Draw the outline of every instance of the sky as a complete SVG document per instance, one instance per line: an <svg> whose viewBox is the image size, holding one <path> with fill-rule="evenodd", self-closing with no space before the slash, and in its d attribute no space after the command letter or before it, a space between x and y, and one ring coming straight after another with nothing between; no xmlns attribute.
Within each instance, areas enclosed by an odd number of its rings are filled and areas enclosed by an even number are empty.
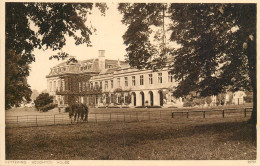
<svg viewBox="0 0 260 166"><path fill-rule="evenodd" d="M76 46L73 38L67 38L66 46L63 47L62 51L66 52L75 57L79 60L89 59L98 57L98 50L105 50L105 55L107 59L116 59L123 60L125 59L124 55L127 53L125 51L126 47L123 43L122 35L126 32L127 27L121 23L122 16L117 9L117 3L107 3L108 9L105 16L101 16L101 14L98 9L94 8L92 14L89 18L91 20L92 24L97 30L91 37L92 48L85 45L80 45ZM28 82L32 89L36 89L40 92L47 88L47 81L46 76L50 72L50 68L62 62L55 59L49 60L49 57L58 53L51 50L40 50L36 50L32 53L35 54L35 61L30 66L31 70L28 78Z"/></svg>

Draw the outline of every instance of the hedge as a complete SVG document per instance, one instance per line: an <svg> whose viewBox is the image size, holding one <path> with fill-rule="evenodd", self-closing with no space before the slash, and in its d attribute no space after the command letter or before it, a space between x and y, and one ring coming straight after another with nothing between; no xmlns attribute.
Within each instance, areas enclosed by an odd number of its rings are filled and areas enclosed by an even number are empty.
<svg viewBox="0 0 260 166"><path fill-rule="evenodd" d="M54 104L53 103L46 105L42 107L41 106L39 110L44 111L42 112L47 112L47 111L52 109L58 106L56 105L58 104Z"/></svg>

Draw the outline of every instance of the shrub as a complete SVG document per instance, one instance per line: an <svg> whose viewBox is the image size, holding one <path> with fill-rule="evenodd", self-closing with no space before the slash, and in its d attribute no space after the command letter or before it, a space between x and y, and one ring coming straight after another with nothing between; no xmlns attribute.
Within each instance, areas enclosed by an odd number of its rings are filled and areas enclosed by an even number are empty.
<svg viewBox="0 0 260 166"><path fill-rule="evenodd" d="M137 106L134 108L147 108L144 106Z"/></svg>
<svg viewBox="0 0 260 166"><path fill-rule="evenodd" d="M49 110L53 109L53 108L57 107L57 104L50 103L50 104L44 106L40 108L41 111L46 112Z"/></svg>
<svg viewBox="0 0 260 166"><path fill-rule="evenodd" d="M190 101L186 101L183 103L183 107L192 107L193 105L194 104Z"/></svg>
<svg viewBox="0 0 260 166"><path fill-rule="evenodd" d="M108 106L108 108L121 108L118 106Z"/></svg>
<svg viewBox="0 0 260 166"><path fill-rule="evenodd" d="M50 97L48 93L41 93L36 99L34 102L35 104L36 109L39 110L43 108L43 107L48 105L52 103L53 103L53 98L51 95Z"/></svg>
<svg viewBox="0 0 260 166"><path fill-rule="evenodd" d="M224 105L226 94L222 93L221 93L217 95L217 99L216 104L219 105Z"/></svg>
<svg viewBox="0 0 260 166"><path fill-rule="evenodd" d="M205 98L205 100L207 104L211 104L212 100L213 99L209 96Z"/></svg>
<svg viewBox="0 0 260 166"><path fill-rule="evenodd" d="M163 108L160 106L147 106L147 108Z"/></svg>
<svg viewBox="0 0 260 166"><path fill-rule="evenodd" d="M137 106L134 108L163 108L160 106Z"/></svg>
<svg viewBox="0 0 260 166"><path fill-rule="evenodd" d="M176 106L170 106L167 108L179 108Z"/></svg>
<svg viewBox="0 0 260 166"><path fill-rule="evenodd" d="M184 107L191 107L198 106L206 104L204 103L210 104L212 101L211 97L206 97L204 98L200 97L202 98L196 97L191 97L193 98L189 98L184 101L183 106Z"/></svg>
<svg viewBox="0 0 260 166"><path fill-rule="evenodd" d="M244 98L245 102L248 103L252 103L253 101L253 93L251 92L246 92L246 96Z"/></svg>

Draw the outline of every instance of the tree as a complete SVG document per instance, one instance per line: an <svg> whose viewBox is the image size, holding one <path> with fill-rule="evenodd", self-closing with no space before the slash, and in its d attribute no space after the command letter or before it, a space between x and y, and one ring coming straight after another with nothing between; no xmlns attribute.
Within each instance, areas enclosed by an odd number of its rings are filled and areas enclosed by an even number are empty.
<svg viewBox="0 0 260 166"><path fill-rule="evenodd" d="M29 75L30 67L29 69L29 64L35 61L35 57L32 53L34 49L44 49L61 50L66 43L66 36L74 38L76 45L82 44L91 45L90 36L95 30L90 24L89 28L85 23L93 7L93 3L14 3L10 3L6 3L5 44L6 42L6 64L5 68L6 72L6 80L5 78L6 90L5 92L6 96L5 108L8 109L14 106L18 106L21 102L30 100L31 93L30 86L28 85L26 80ZM50 57L51 58L64 59L69 55L63 52L59 52L58 54ZM107 7L105 4L95 3L96 7L100 9L100 10L103 15Z"/></svg>
<svg viewBox="0 0 260 166"><path fill-rule="evenodd" d="M6 50L6 66L5 93L5 108L8 109L12 107L10 106L20 106L21 101L27 101L27 102L31 101L31 90L28 84L27 85L27 80L25 76L28 76L29 69L28 65L25 61L20 54L16 55L14 50Z"/></svg>
<svg viewBox="0 0 260 166"><path fill-rule="evenodd" d="M176 80L181 82L180 83L175 93L177 96L193 89L197 89L201 96L214 95L220 94L230 87L232 91L253 89L256 98L256 14L256 4L171 4L169 11L171 14L171 20L176 23L171 26L171 39L176 41L184 47L182 47L171 53L175 60L172 65L176 65L182 63L174 68L173 71ZM256 123L256 99L254 105L254 110L251 121ZM190 82L192 86L188 86L187 82Z"/></svg>
<svg viewBox="0 0 260 166"><path fill-rule="evenodd" d="M128 28L124 35L123 34L124 44L128 46L126 49L127 53L126 55L128 63L132 66L134 66L140 69L143 68L150 68L154 67L159 68L159 64L163 65L164 56L163 52L155 47L149 38L153 31L152 26L161 26L163 22L162 17L163 4L157 3L136 3L132 4L126 3L121 3L118 7L119 11L123 14L123 18L122 22L128 26ZM157 65L151 65L156 62ZM151 61L151 57L155 58Z"/></svg>
<svg viewBox="0 0 260 166"><path fill-rule="evenodd" d="M44 107L48 105L53 103L53 96L49 96L49 94L47 93L41 93L36 99L34 102L35 104L35 108L36 106L37 110L39 110Z"/></svg>
<svg viewBox="0 0 260 166"><path fill-rule="evenodd" d="M122 22L128 25L128 29L124 36L124 40L127 47L127 55L131 65L139 68L143 67L160 66L164 63L156 63L156 61L148 61L152 54L144 54L142 50L149 50L155 53L154 48L144 47L147 49L139 49L147 41L149 42L150 32L145 34L145 30L150 30L154 26L164 26L158 23L159 19L164 20L165 16L159 13L166 11L168 15L170 24L168 31L171 33L170 40L178 43L181 47L177 49L165 49L163 56L171 55L171 62L168 66L178 83L178 85L174 91L174 95L177 97L188 95L191 91L195 91L202 97L219 94L226 91L226 89L235 91L241 89L245 90L252 89L254 93L254 107L251 122L256 123L256 29L256 4L172 4L168 5L164 4L120 4L118 8L123 14L123 18ZM139 37L145 41L138 42Z"/></svg>

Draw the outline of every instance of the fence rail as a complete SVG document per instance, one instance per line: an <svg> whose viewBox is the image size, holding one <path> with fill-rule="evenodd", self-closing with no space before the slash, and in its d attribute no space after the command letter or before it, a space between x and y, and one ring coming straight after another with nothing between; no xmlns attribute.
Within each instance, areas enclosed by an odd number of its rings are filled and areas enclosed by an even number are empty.
<svg viewBox="0 0 260 166"><path fill-rule="evenodd" d="M199 110L173 111L169 110L149 111L140 111L118 112L109 112L93 113L89 113L88 118L88 122L98 123L99 122L120 122L145 121L149 121L159 119L164 119L187 118L217 118L240 117L245 117L245 118L250 116L252 112L252 107L247 107L249 108L244 108L240 109L236 108L223 109L203 110ZM73 124L78 123L83 121L74 122L70 120L68 113L60 113L62 114L48 115L35 115L13 116L6 116L5 120L6 122L6 127L19 127L40 126L52 125L67 124Z"/></svg>

